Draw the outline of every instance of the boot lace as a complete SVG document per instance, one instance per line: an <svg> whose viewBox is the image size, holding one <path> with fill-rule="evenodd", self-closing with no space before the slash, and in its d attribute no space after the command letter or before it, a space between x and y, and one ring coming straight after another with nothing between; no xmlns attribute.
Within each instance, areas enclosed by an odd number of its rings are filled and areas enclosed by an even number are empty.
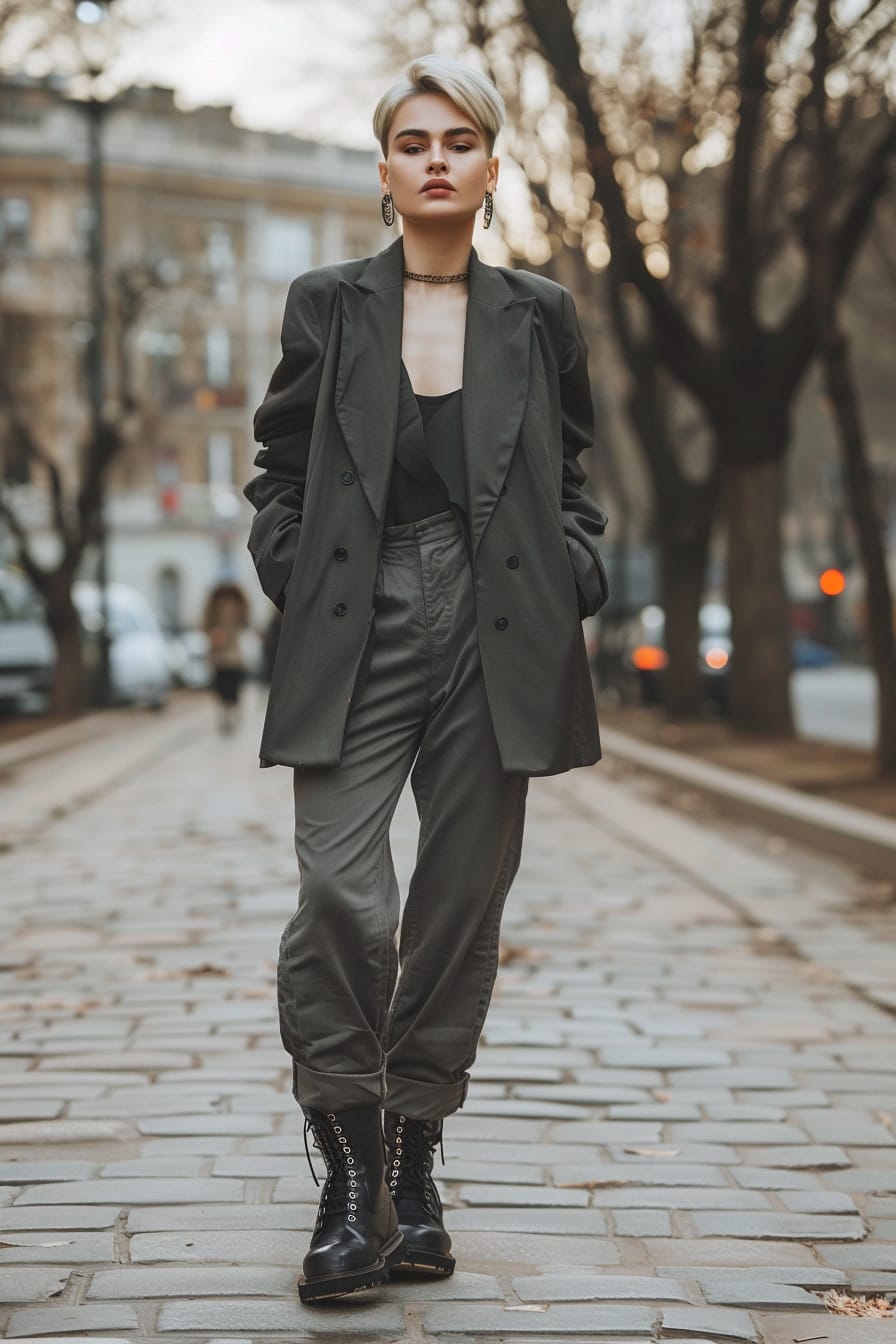
<svg viewBox="0 0 896 1344"><path fill-rule="evenodd" d="M344 1215L349 1223L356 1222L359 1180L355 1157L347 1135L333 1113L305 1119L304 1142L306 1157L315 1185L320 1187L321 1183L315 1170L308 1143L309 1132L313 1137L313 1146L322 1153L327 1172L321 1193L317 1224L319 1228L327 1215Z"/></svg>
<svg viewBox="0 0 896 1344"><path fill-rule="evenodd" d="M397 1118L390 1141L389 1188L394 1202L412 1200L418 1203L432 1216L440 1218L442 1211L441 1199L432 1176L435 1150L439 1148L443 1165L444 1155L441 1125L436 1122L410 1120L401 1114Z"/></svg>

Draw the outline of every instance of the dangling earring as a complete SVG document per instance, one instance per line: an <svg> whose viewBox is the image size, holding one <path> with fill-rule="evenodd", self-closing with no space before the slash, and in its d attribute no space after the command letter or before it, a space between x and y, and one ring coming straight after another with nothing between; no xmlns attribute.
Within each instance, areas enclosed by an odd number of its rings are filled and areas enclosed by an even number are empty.
<svg viewBox="0 0 896 1344"><path fill-rule="evenodd" d="M484 201L483 228L488 229L491 225L493 217L494 206L493 195L490 191L486 191Z"/></svg>
<svg viewBox="0 0 896 1344"><path fill-rule="evenodd" d="M388 227L392 226L394 222L395 214L392 197L390 193L384 193L381 199L381 207L384 224Z"/></svg>

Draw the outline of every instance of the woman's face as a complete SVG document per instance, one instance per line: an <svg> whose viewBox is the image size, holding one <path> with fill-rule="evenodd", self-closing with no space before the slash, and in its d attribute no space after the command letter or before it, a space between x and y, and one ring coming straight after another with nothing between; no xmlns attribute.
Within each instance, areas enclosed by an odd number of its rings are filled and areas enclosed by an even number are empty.
<svg viewBox="0 0 896 1344"><path fill-rule="evenodd" d="M482 204L485 192L494 190L498 174L498 159L489 156L485 136L476 122L444 94L422 92L407 99L397 109L389 129L386 162L379 165L383 191L391 193L396 209L406 221L442 223L454 222L471 217Z"/></svg>

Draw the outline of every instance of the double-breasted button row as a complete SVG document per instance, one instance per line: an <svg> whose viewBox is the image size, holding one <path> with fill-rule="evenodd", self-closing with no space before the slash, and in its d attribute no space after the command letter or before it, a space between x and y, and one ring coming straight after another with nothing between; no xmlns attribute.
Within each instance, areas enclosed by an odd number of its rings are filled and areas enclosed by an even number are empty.
<svg viewBox="0 0 896 1344"><path fill-rule="evenodd" d="M347 470L341 473L341 482L345 485L349 485L353 484L355 480L355 476L353 472Z"/></svg>
<svg viewBox="0 0 896 1344"><path fill-rule="evenodd" d="M499 616L494 622L495 629L499 631L503 631L507 629L509 624L508 619L503 616Z"/></svg>
<svg viewBox="0 0 896 1344"><path fill-rule="evenodd" d="M347 612L347 605L343 602L337 602L333 608L333 614L338 617L344 616Z"/></svg>
<svg viewBox="0 0 896 1344"><path fill-rule="evenodd" d="M519 566L519 559L517 555L513 554L507 557L506 562L507 567L513 570L517 569Z"/></svg>
<svg viewBox="0 0 896 1344"><path fill-rule="evenodd" d="M348 552L346 548L341 546L335 548L333 553L335 561L344 562L348 557Z"/></svg>

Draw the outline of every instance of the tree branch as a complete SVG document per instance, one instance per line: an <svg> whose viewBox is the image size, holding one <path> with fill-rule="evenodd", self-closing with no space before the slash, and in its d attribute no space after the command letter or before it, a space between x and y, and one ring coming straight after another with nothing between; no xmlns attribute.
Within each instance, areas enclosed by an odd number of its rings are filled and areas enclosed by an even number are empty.
<svg viewBox="0 0 896 1344"><path fill-rule="evenodd" d="M30 549L27 533L5 490L0 487L0 517L4 521L13 540L16 550L16 558L30 580L39 590L46 573L36 562Z"/></svg>
<svg viewBox="0 0 896 1344"><path fill-rule="evenodd" d="M831 300L835 300L846 282L852 264L870 228L877 203L890 180L889 161L896 151L896 120L890 115L889 126L869 155L864 167L857 178L853 197L831 239ZM801 297L788 319L774 338L773 361L777 363L783 387L792 390L797 385L815 351L817 341L815 279L810 267Z"/></svg>
<svg viewBox="0 0 896 1344"><path fill-rule="evenodd" d="M613 171L614 159L591 100L590 82L582 66L568 0L523 0L524 10L533 33L551 67L561 93L570 101L583 132L589 165L604 211L611 244L626 277L639 288L650 308L663 342L664 356L673 372L701 401L712 400L722 395L717 362L662 284L647 271L622 192Z"/></svg>

